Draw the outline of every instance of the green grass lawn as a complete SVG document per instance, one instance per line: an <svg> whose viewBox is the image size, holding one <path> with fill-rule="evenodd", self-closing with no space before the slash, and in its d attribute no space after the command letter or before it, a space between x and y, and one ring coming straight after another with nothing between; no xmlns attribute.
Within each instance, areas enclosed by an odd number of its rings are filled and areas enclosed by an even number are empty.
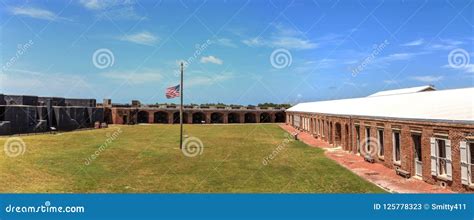
<svg viewBox="0 0 474 220"><path fill-rule="evenodd" d="M286 132L274 124L245 125L185 125L185 134L201 139L204 146L202 154L195 157L186 157L179 149L179 125L156 125L112 126L106 129L80 131L55 134L20 136L26 144L25 154L15 157L8 157L4 151L0 152L0 192L178 192L259 192L312 193L385 192L376 186L364 180L326 157L321 149L313 148L297 141L286 142ZM118 129L122 131L88 166L84 163ZM3 146L8 137L1 137L0 145ZM266 165L262 162L267 157Z"/></svg>

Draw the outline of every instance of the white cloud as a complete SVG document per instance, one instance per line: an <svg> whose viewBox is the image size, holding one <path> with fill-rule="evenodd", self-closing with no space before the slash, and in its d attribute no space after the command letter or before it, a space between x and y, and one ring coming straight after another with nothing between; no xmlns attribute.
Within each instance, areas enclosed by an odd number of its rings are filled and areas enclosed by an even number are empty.
<svg viewBox="0 0 474 220"><path fill-rule="evenodd" d="M106 1L94 0L81 0L80 2L83 6L87 8L87 9L96 10L102 9L106 7Z"/></svg>
<svg viewBox="0 0 474 220"><path fill-rule="evenodd" d="M278 47L290 49L312 49L318 47L318 44L311 42L311 41L296 37L280 37L275 39L270 43L276 47Z"/></svg>
<svg viewBox="0 0 474 220"><path fill-rule="evenodd" d="M394 53L396 54L392 54L388 56L387 57L388 60L406 60L411 58L415 56L415 54L413 53Z"/></svg>
<svg viewBox="0 0 474 220"><path fill-rule="evenodd" d="M149 45L149 46L153 45L158 41L158 37L155 36L149 32L145 31L137 33L134 34L128 35L126 35L121 37L120 40L131 42L133 43L145 45Z"/></svg>
<svg viewBox="0 0 474 220"><path fill-rule="evenodd" d="M443 39L445 40L441 40L438 42L430 45L428 49L437 50L452 50L459 47L460 45L464 44L464 42L455 40L447 39Z"/></svg>
<svg viewBox="0 0 474 220"><path fill-rule="evenodd" d="M456 68L448 64L441 67L455 69L460 70L467 73L474 73L474 64L467 64L463 66L459 67Z"/></svg>
<svg viewBox="0 0 474 220"><path fill-rule="evenodd" d="M101 10L116 6L123 5L129 5L134 4L134 2L129 0L80 0L80 4L81 4L86 8L90 10Z"/></svg>
<svg viewBox="0 0 474 220"><path fill-rule="evenodd" d="M319 44L305 38L304 34L294 29L286 27L282 25L274 25L276 32L272 33L270 37L266 39L262 37L257 37L243 40L242 42L248 46L254 47L258 47L263 46L274 48L279 47L277 48L293 49L302 50L318 48Z"/></svg>
<svg viewBox="0 0 474 220"><path fill-rule="evenodd" d="M411 78L413 79L420 82L426 83L430 83L437 82L443 79L443 76L435 76L431 75L428 75L424 76L415 76Z"/></svg>
<svg viewBox="0 0 474 220"><path fill-rule="evenodd" d="M262 38L254 38L243 40L242 42L248 46L255 47L265 46L273 48L279 47L277 48L294 49L298 49L302 50L309 49L313 49L318 47L318 44L301 38L295 37L285 37L279 36L281 37L275 37L271 39L266 40Z"/></svg>
<svg viewBox="0 0 474 220"><path fill-rule="evenodd" d="M424 42L424 40L423 39L419 39L414 41L413 41L405 43L406 44L402 44L402 46L418 46L423 44Z"/></svg>
<svg viewBox="0 0 474 220"><path fill-rule="evenodd" d="M153 83L157 82L162 81L163 77L163 76L160 72L151 70L146 70L148 71L140 72L118 72L114 71L110 72L106 72L99 74L103 77L114 80L120 82L127 82L127 83L136 85L139 84Z"/></svg>
<svg viewBox="0 0 474 220"><path fill-rule="evenodd" d="M219 38L221 39L217 39L216 42L219 45L223 46L236 48L238 46L234 43L233 43L231 39L225 38Z"/></svg>
<svg viewBox="0 0 474 220"><path fill-rule="evenodd" d="M384 80L383 82L386 84L396 84L399 82L396 80Z"/></svg>
<svg viewBox="0 0 474 220"><path fill-rule="evenodd" d="M420 54L418 53L394 53L382 58L383 61L389 61L387 62L394 61L407 60L411 59L416 56Z"/></svg>
<svg viewBox="0 0 474 220"><path fill-rule="evenodd" d="M464 68L465 72L470 73L474 73L474 64L467 64Z"/></svg>
<svg viewBox="0 0 474 220"><path fill-rule="evenodd" d="M68 19L61 17L50 11L44 9L29 7L14 7L12 8L11 9L11 13L15 15L27 16L28 17L39 19L52 21L61 20L68 20Z"/></svg>
<svg viewBox="0 0 474 220"><path fill-rule="evenodd" d="M136 11L134 6L137 2L130 0L80 0L80 4L87 9L93 11L98 11L98 17L101 18L105 17L109 19L118 20L137 20L146 19L146 17L138 15Z"/></svg>
<svg viewBox="0 0 474 220"><path fill-rule="evenodd" d="M212 56L208 56L206 57L201 57L200 62L203 63L212 63L220 65L223 64L223 61L220 59L216 57Z"/></svg>
<svg viewBox="0 0 474 220"><path fill-rule="evenodd" d="M265 45L262 39L258 37L254 38L248 39L241 41L248 46L254 47L255 46L261 46Z"/></svg>
<svg viewBox="0 0 474 220"><path fill-rule="evenodd" d="M309 61L305 62L306 65L310 65L313 69L317 67L318 69L327 68L331 68L337 66L337 60L335 59L323 58L325 59L322 59L314 61Z"/></svg>
<svg viewBox="0 0 474 220"><path fill-rule="evenodd" d="M221 83L234 77L235 76L231 73L224 73L222 74L210 76L196 76L190 77L188 82L185 83L186 85L191 87L196 86L208 86L216 84Z"/></svg>

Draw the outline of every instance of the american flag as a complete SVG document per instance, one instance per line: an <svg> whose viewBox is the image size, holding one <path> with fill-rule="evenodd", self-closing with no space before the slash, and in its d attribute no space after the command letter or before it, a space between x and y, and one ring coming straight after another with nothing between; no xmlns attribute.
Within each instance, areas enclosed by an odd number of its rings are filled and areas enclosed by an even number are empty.
<svg viewBox="0 0 474 220"><path fill-rule="evenodd" d="M173 86L166 89L166 98L170 99L172 98L179 97L180 95L180 85L175 85L177 86Z"/></svg>

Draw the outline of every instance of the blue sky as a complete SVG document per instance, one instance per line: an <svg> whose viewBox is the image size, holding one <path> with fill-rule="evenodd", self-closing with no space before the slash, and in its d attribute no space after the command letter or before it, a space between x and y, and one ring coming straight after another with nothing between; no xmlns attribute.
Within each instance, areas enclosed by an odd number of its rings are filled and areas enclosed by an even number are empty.
<svg viewBox="0 0 474 220"><path fill-rule="evenodd" d="M146 103L175 102L179 99L167 100L164 95L165 88L178 84L178 62L187 61L185 73L185 103L219 102L241 104L253 104L266 102L289 103L365 96L380 90L432 84L441 89L472 87L474 83L474 1L250 1L140 1L126 0L30 1L12 1L0 0L0 50L1 54L0 93L104 99L110 98L117 103L128 103L134 98Z"/></svg>

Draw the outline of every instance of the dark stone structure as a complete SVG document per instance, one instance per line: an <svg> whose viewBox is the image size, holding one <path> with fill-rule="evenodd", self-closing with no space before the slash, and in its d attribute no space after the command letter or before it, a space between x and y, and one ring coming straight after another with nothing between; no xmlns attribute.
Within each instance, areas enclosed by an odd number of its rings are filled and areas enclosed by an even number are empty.
<svg viewBox="0 0 474 220"><path fill-rule="evenodd" d="M6 95L0 94L0 135L6 135L27 133L46 132L51 130L68 131L84 128L90 128L94 127L95 122L104 122L104 108L100 107L96 107L96 99L71 99L55 97L43 97L15 95Z"/></svg>

